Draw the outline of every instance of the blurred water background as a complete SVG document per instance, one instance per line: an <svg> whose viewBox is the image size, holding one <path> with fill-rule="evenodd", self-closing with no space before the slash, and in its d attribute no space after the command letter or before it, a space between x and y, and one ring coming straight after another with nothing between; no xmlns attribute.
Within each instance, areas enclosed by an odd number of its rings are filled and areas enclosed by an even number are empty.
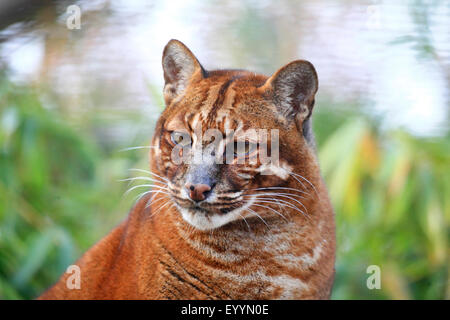
<svg viewBox="0 0 450 320"><path fill-rule="evenodd" d="M206 68L244 68L269 75L288 62L299 58L311 61L318 71L320 87L314 113L314 124L322 170L335 208L338 230L337 272L333 299L450 299L450 293L450 169L449 108L450 100L450 1L370 1L334 0L302 1L210 0L160 1L90 0L78 1L0 0L0 299L33 298L56 280L69 264L125 217L134 200L133 194L122 196L128 184L117 181L131 176L130 168L147 168L148 159L145 150L121 150L148 144L156 119L163 108L161 56L164 45L173 37L189 46ZM381 290L369 290L366 285L368 265L380 265L382 276ZM74 4L81 8L81 29L67 29L68 7Z"/></svg>

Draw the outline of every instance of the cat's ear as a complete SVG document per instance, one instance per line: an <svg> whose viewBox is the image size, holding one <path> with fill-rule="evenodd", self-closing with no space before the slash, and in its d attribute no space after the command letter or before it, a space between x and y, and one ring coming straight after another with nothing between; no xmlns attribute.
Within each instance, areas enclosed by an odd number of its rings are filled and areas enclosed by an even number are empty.
<svg viewBox="0 0 450 320"><path fill-rule="evenodd" d="M314 96L318 89L318 78L314 67L310 62L303 60L296 60L286 65L273 74L260 89L271 98L281 115L286 118L295 119L301 122L310 117L314 103Z"/></svg>
<svg viewBox="0 0 450 320"><path fill-rule="evenodd" d="M200 78L205 76L206 72L192 52L180 41L172 39L168 42L163 51L162 64L163 67L165 84L164 89L164 97L167 107L172 100L178 96L185 90L189 83L194 78Z"/></svg>

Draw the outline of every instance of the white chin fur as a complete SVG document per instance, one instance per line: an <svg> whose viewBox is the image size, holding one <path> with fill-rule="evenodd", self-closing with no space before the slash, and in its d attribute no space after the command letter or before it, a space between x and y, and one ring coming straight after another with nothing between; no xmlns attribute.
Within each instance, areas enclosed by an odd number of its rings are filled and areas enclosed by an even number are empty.
<svg viewBox="0 0 450 320"><path fill-rule="evenodd" d="M200 230L205 231L215 229L227 224L231 222L236 220L243 219L244 214L246 209L251 206L254 200L252 199L245 204L245 205L241 207L231 211L225 214L209 214L207 215L203 212L194 210L190 210L177 206L184 220L196 228Z"/></svg>

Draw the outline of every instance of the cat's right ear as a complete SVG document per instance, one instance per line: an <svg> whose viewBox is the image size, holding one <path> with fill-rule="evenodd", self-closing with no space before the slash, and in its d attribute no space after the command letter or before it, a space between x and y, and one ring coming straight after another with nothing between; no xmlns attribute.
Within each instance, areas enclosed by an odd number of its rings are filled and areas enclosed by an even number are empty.
<svg viewBox="0 0 450 320"><path fill-rule="evenodd" d="M201 78L206 76L206 72L192 52L180 41L172 39L168 42L163 51L162 64L163 67L165 84L164 89L164 98L167 106L186 89L190 81Z"/></svg>

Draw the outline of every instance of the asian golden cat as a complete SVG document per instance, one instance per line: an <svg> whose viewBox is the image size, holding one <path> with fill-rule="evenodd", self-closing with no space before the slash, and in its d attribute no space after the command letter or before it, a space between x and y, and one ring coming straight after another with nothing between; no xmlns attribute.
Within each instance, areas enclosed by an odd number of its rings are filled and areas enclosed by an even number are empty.
<svg viewBox="0 0 450 320"><path fill-rule="evenodd" d="M41 295L39 299L329 299L334 278L335 242L334 214L317 162L311 124L311 116L318 85L316 71L311 63L301 60L290 62L269 77L244 70L205 70L189 49L178 40L171 40L164 49L162 61L165 82L164 95L166 106L157 123L151 146L149 175L141 179L153 181L154 185L136 204L124 221L83 255L75 264L81 269L81 288L73 289L66 284L69 274L64 274L56 284ZM218 148L204 152L201 161L174 161L174 156L193 155L206 141ZM269 140L255 140L246 134L253 129L265 129ZM264 147L279 159L269 163L259 160ZM202 139L208 129L215 129L220 137ZM230 155L226 163L212 161ZM277 151L271 142L277 138ZM235 145L241 145L240 151L235 150Z"/></svg>

